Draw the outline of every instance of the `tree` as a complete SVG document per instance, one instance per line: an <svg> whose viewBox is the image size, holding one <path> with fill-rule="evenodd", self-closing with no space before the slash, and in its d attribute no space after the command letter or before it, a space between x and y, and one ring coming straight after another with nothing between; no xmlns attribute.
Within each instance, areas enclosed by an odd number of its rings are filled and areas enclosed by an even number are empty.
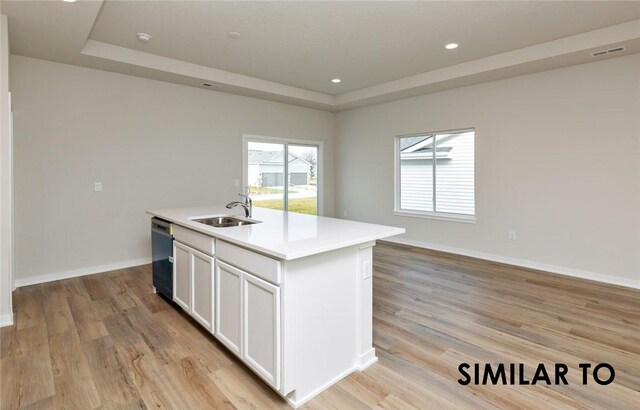
<svg viewBox="0 0 640 410"><path fill-rule="evenodd" d="M302 156L302 158L310 164L310 177L315 177L316 168L317 164L316 150L309 150L304 152Z"/></svg>

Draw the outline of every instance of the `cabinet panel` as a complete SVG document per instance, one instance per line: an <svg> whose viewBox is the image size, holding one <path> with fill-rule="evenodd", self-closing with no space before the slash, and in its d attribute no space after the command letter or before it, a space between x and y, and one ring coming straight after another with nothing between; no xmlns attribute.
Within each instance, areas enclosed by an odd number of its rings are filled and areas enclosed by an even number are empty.
<svg viewBox="0 0 640 410"><path fill-rule="evenodd" d="M216 309L215 330L215 336L237 355L240 355L241 337L241 299L242 271L218 260L216 262L216 270L215 303Z"/></svg>
<svg viewBox="0 0 640 410"><path fill-rule="evenodd" d="M241 247L230 244L222 241L218 241L217 246L217 257L237 267L271 283L280 284L282 273L282 265L281 261L268 257Z"/></svg>
<svg viewBox="0 0 640 410"><path fill-rule="evenodd" d="M215 253L215 239L209 236L177 225L173 225L173 230L174 238L180 242L189 246L189 247L197 249L207 254L212 255Z"/></svg>
<svg viewBox="0 0 640 410"><path fill-rule="evenodd" d="M190 313L191 307L191 260L190 249L176 241L174 241L174 247L173 251L174 257L173 269L174 269L173 276L174 280L173 287L173 300L186 311Z"/></svg>
<svg viewBox="0 0 640 410"><path fill-rule="evenodd" d="M214 258L197 251L191 250L192 258L192 301L191 305L192 309L192 316L203 326L209 331L213 331L214 294L213 290L214 284Z"/></svg>
<svg viewBox="0 0 640 410"><path fill-rule="evenodd" d="M244 340L242 352L242 358L249 366L276 389L280 389L280 288L247 273L243 273L243 306L242 311Z"/></svg>

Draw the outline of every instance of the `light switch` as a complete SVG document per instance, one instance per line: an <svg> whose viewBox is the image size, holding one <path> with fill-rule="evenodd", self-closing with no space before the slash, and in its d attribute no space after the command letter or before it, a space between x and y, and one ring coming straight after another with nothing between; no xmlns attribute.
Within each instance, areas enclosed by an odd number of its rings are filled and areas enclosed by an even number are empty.
<svg viewBox="0 0 640 410"><path fill-rule="evenodd" d="M95 182L94 185L94 191L97 192L101 192L102 190L102 183L100 182Z"/></svg>
<svg viewBox="0 0 640 410"><path fill-rule="evenodd" d="M240 186L240 182L239 179L235 179L234 181L234 185L235 187L239 187Z"/></svg>
<svg viewBox="0 0 640 410"><path fill-rule="evenodd" d="M363 264L363 279L368 279L372 277L372 262L370 261L365 261Z"/></svg>

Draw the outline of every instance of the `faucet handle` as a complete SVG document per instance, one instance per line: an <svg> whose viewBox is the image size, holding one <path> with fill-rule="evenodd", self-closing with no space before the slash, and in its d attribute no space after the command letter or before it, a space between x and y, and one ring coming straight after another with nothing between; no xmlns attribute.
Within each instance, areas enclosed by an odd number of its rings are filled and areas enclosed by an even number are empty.
<svg viewBox="0 0 640 410"><path fill-rule="evenodd" d="M237 194L242 198L244 198L244 201L246 205L248 205L252 204L252 200L249 195L241 194Z"/></svg>

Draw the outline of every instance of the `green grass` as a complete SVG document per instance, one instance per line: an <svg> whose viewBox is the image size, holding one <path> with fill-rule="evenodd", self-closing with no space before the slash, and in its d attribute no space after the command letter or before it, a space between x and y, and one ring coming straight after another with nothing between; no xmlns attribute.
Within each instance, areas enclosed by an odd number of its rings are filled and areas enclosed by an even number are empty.
<svg viewBox="0 0 640 410"><path fill-rule="evenodd" d="M249 190L251 194L269 194L282 193L284 189L275 188L259 187L253 186L249 186ZM297 191L290 189L289 188L289 193L296 193Z"/></svg>
<svg viewBox="0 0 640 410"><path fill-rule="evenodd" d="M316 198L310 197L312 198L307 198L289 199L289 211L299 213L317 215L317 203ZM280 210L284 209L283 208L283 201L278 199L272 200L254 200L253 204L258 207Z"/></svg>

